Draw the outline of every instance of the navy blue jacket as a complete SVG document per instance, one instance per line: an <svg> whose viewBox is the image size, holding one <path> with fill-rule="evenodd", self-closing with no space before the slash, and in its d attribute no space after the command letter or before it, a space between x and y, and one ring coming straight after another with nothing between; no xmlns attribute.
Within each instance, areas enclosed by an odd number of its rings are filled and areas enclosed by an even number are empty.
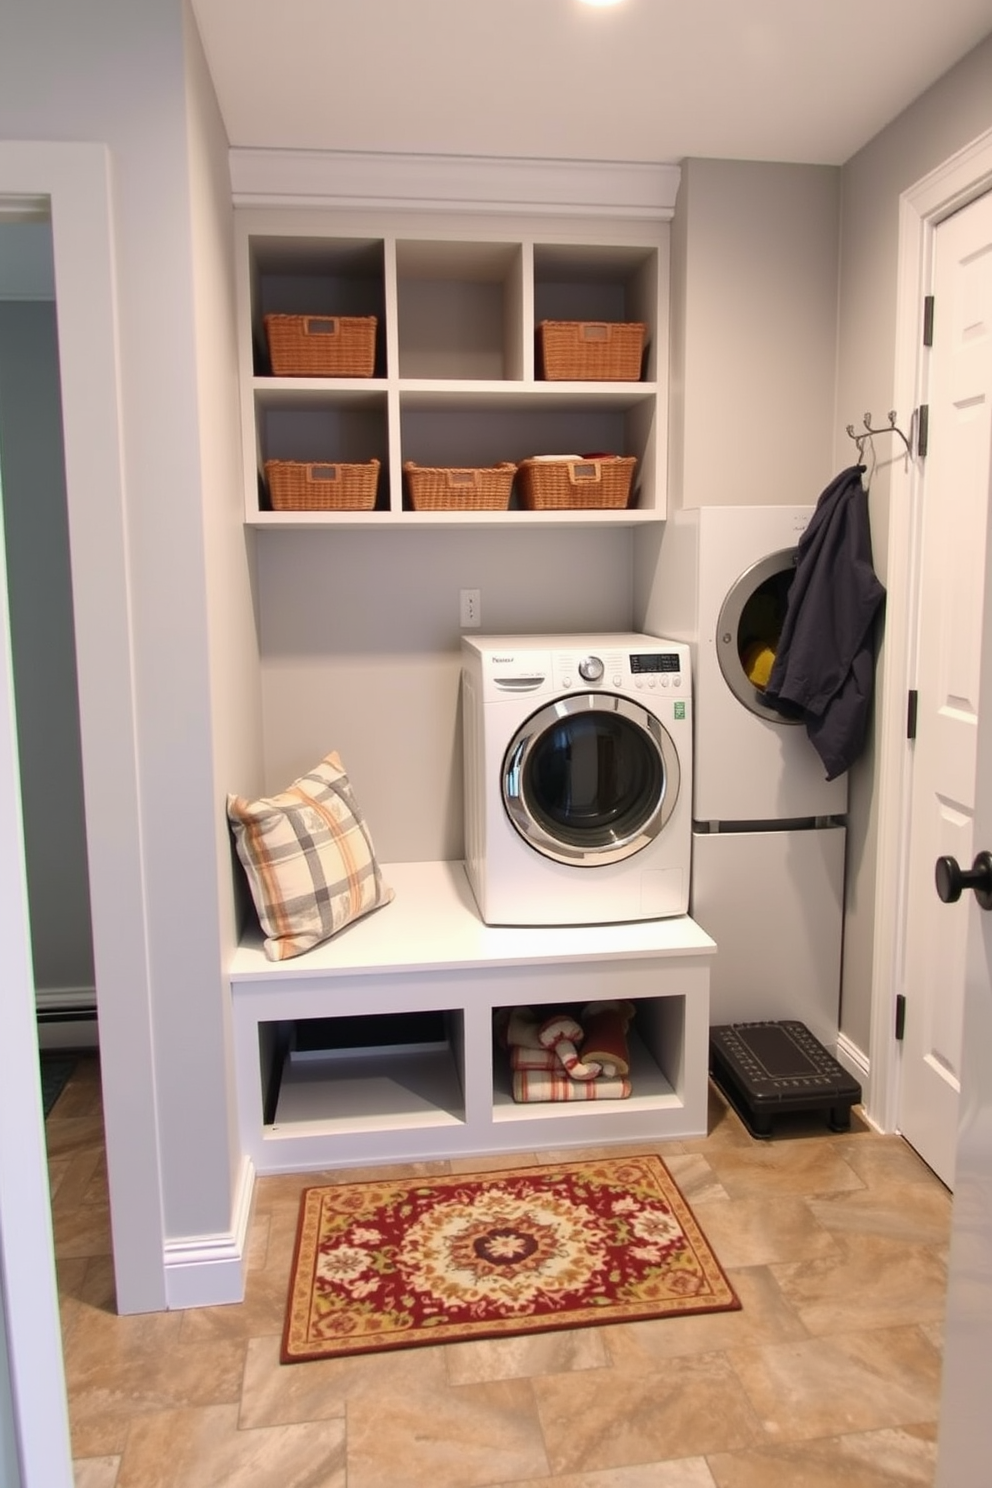
<svg viewBox="0 0 992 1488"><path fill-rule="evenodd" d="M786 613L764 701L785 715L802 719L830 780L847 770L863 750L870 710L875 668L874 623L886 594L873 570L867 496L860 479L865 467L859 464L841 472L821 494L811 521L799 541L796 571L788 593Z"/></svg>

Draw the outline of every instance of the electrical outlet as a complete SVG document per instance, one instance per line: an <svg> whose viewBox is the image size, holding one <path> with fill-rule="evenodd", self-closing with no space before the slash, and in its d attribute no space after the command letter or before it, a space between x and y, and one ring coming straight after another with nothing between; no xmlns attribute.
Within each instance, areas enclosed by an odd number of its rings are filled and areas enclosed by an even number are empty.
<svg viewBox="0 0 992 1488"><path fill-rule="evenodd" d="M460 589L460 624L462 629L479 628L481 624L481 591L477 589Z"/></svg>

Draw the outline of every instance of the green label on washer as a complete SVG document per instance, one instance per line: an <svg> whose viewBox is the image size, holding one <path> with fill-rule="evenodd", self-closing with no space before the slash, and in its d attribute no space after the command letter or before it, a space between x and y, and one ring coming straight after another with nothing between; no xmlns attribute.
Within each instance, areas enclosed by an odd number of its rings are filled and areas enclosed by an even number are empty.
<svg viewBox="0 0 992 1488"><path fill-rule="evenodd" d="M674 703L674 719L679 720L685 718L685 705L684 701L678 701Z"/></svg>

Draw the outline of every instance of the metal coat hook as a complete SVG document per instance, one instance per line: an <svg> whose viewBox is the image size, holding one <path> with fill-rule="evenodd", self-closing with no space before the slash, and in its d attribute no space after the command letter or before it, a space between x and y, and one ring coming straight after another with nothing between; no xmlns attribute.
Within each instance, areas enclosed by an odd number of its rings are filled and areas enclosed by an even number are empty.
<svg viewBox="0 0 992 1488"><path fill-rule="evenodd" d="M878 434L895 433L903 442L908 453L912 455L911 439L896 424L897 415L895 410L889 410L888 415L888 427L873 427L871 412L865 413L863 420L864 427L863 432L856 431L855 426L851 424L846 425L846 432L855 442L858 448L859 458L863 456L866 443Z"/></svg>

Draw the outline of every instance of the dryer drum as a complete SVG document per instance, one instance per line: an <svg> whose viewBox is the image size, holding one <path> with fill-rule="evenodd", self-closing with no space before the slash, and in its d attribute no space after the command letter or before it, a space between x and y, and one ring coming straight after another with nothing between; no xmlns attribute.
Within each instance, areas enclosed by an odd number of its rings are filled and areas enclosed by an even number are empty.
<svg viewBox="0 0 992 1488"><path fill-rule="evenodd" d="M745 570L730 588L723 602L717 621L717 657L723 677L734 696L752 713L777 725L792 726L799 721L769 707L763 699L763 686L774 657L785 616L789 588L795 573L798 551L795 547L771 553Z"/></svg>
<svg viewBox="0 0 992 1488"><path fill-rule="evenodd" d="M562 698L536 711L519 727L507 750L502 767L502 797L509 819L522 838L538 852L559 863L590 867L622 861L642 850L660 835L674 810L680 789L680 768L675 744L656 716L631 700L599 692Z"/></svg>

